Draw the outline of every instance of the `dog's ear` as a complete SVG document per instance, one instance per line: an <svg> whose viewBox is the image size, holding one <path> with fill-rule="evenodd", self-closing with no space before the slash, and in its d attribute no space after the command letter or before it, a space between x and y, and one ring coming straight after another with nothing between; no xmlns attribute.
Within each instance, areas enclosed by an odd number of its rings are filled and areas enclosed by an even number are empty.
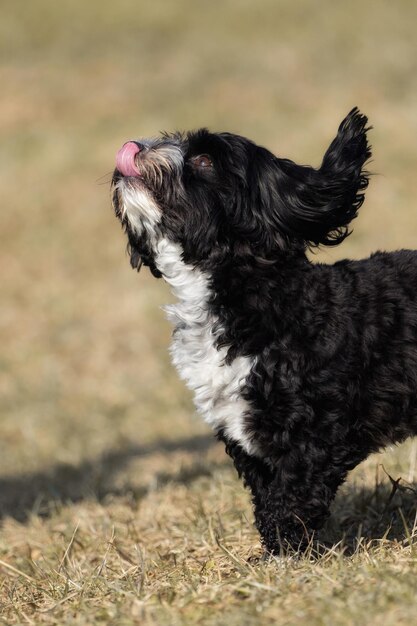
<svg viewBox="0 0 417 626"><path fill-rule="evenodd" d="M132 246L129 242L127 245L127 252L130 258L130 261L131 267L139 272L142 266L143 262L142 258L137 248Z"/></svg>
<svg viewBox="0 0 417 626"><path fill-rule="evenodd" d="M371 150L367 140L367 118L354 108L342 122L334 139L325 154L321 167L317 170L311 167L298 165L289 160L277 158L272 161L263 154L257 168L258 190L258 201L268 229L275 227L285 236L291 239L302 239L310 245L336 245L343 241L350 232L348 226L355 217L364 200L364 191L368 184L369 174L362 168L371 155Z"/></svg>
<svg viewBox="0 0 417 626"><path fill-rule="evenodd" d="M129 241L127 247L127 251L130 257L130 261L131 267L139 272L142 266L143 265L148 266L151 272L155 277L159 278L163 275L157 268L154 262L153 257L148 246L146 245L146 241L142 241L135 240L133 236L129 232Z"/></svg>

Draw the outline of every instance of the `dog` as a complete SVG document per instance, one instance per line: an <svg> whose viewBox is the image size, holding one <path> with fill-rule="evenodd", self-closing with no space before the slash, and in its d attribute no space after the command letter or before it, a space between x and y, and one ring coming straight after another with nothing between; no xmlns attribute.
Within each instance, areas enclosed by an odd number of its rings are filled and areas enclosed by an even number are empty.
<svg viewBox="0 0 417 626"><path fill-rule="evenodd" d="M167 307L167 314L174 327L171 355L180 375L193 392L197 409L224 444L237 470L252 493L256 526L267 554L279 554L284 547L303 552L327 519L331 502L348 472L373 452L417 433L417 253L413 251L377 252L364 260L343 260L333 264L311 263L306 254L310 248L339 245L351 233L350 226L362 204L370 176L365 167L371 155L366 117L356 107L343 120L318 169L280 158L242 136L200 130L126 142L118 153L112 183L114 209L127 234L131 263L138 271L143 264L172 287L178 303Z"/></svg>

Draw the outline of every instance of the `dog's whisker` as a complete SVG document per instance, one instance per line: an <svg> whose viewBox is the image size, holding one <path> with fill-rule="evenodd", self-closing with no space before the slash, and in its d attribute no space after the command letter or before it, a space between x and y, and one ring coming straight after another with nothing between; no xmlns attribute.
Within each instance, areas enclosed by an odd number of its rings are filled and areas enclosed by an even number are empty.
<svg viewBox="0 0 417 626"><path fill-rule="evenodd" d="M107 173L95 180L95 183L100 185L104 184L108 184L112 181L113 177L113 171L111 171Z"/></svg>

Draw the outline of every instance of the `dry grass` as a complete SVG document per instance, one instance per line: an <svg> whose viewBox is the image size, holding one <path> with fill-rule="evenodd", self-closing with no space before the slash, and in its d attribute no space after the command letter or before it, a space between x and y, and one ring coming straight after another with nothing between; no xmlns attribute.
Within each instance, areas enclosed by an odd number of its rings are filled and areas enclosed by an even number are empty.
<svg viewBox="0 0 417 626"><path fill-rule="evenodd" d="M170 330L158 307L170 297L164 284L129 271L122 236L110 208L108 183L115 151L126 138L167 129L207 126L241 132L285 156L316 165L342 116L357 103L373 122L374 178L353 237L339 250L320 254L322 259L364 255L376 248L414 247L417 228L417 77L416 4L413 0L330 3L320 0L204 3L197 1L139 3L129 0L112 3L40 0L23 5L15 0L2 2L0 33L2 96L0 100L0 178L2 205L0 220L0 268L2 281L0 381L0 623L13 624L219 625L272 624L405 624L416 623L415 483L416 444L412 442L369 460L354 472L337 499L321 553L263 564L248 499L223 451L193 412L192 403L167 361ZM397 489L388 476L402 479Z"/></svg>

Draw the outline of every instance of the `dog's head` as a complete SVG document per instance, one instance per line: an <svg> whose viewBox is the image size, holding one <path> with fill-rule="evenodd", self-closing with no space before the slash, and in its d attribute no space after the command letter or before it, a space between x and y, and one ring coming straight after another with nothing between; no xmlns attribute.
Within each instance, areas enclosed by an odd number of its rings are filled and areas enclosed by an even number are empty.
<svg viewBox="0 0 417 626"><path fill-rule="evenodd" d="M185 262L195 266L210 267L236 255L250 255L259 259L272 259L288 251L304 253L307 246L337 245L349 234L349 224L355 217L363 201L369 178L362 168L371 154L366 136L367 120L355 107L341 123L337 135L326 152L319 169L298 165L289 160L277 157L267 150L240 136L227 133L214 134L204 130L183 134L165 134L159 138L128 142L119 150L113 181L115 211L127 231L132 265L139 268L143 262L155 275L160 276L156 260L159 242L168 240L179 245Z"/></svg>

